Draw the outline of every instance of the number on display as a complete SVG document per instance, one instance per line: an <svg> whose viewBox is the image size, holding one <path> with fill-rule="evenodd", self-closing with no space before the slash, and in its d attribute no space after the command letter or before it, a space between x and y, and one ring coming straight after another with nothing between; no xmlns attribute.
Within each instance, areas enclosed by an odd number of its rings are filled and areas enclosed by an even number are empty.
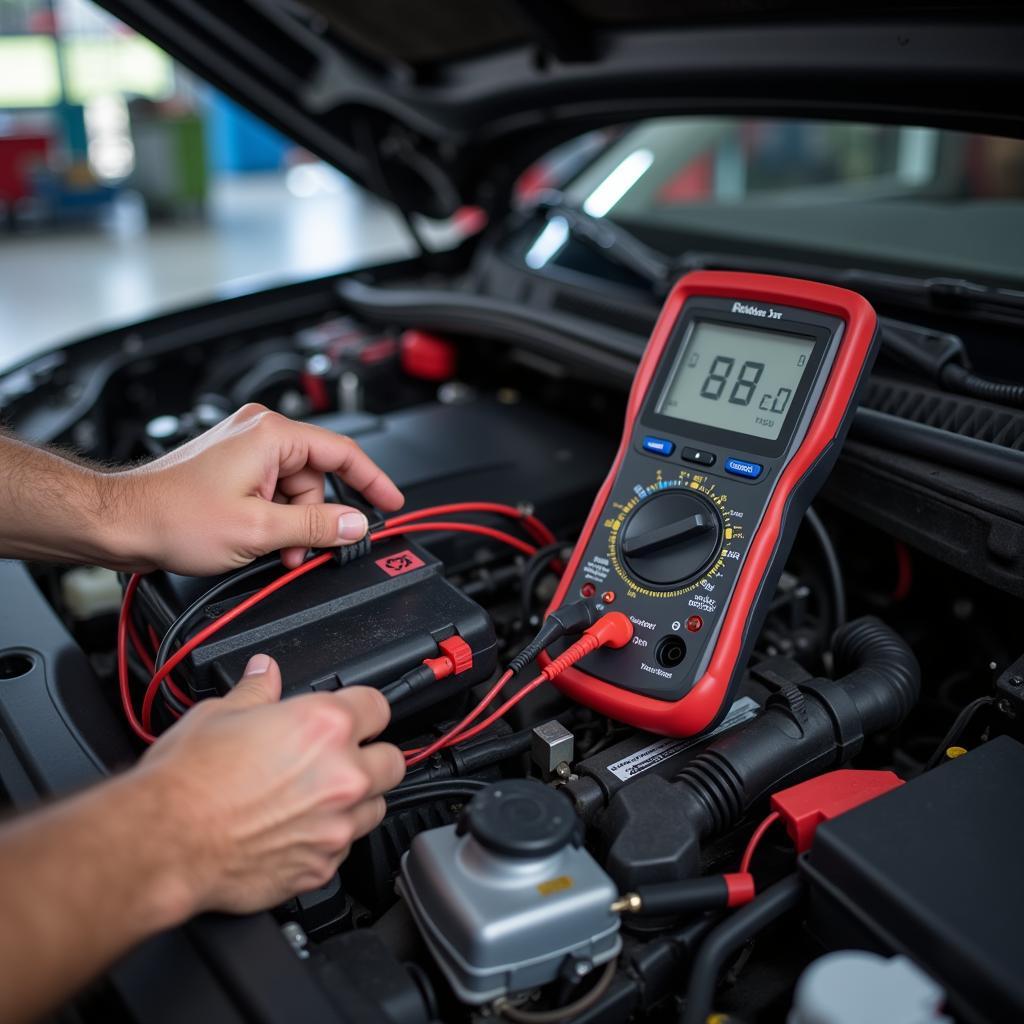
<svg viewBox="0 0 1024 1024"><path fill-rule="evenodd" d="M737 379L730 392L728 402L745 407L749 405L765 368L765 363L749 360L741 365ZM714 358L709 372L700 390L700 395L711 400L717 400L723 395L735 364L734 358L719 355Z"/></svg>

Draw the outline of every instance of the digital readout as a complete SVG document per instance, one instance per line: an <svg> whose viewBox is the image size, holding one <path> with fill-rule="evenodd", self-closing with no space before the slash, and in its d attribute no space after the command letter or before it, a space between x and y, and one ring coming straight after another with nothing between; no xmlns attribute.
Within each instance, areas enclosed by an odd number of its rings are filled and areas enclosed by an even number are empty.
<svg viewBox="0 0 1024 1024"><path fill-rule="evenodd" d="M656 408L661 415L771 440L777 439L807 366L815 342L810 337L707 321L695 321Z"/></svg>

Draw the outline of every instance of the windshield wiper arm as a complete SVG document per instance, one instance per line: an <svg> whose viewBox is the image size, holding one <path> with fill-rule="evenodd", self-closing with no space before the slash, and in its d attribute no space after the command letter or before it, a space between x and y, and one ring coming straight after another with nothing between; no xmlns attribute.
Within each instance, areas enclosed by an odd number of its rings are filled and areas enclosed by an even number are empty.
<svg viewBox="0 0 1024 1024"><path fill-rule="evenodd" d="M979 313L989 317L1019 322L1024 316L1024 291L987 285L963 278L937 276L925 278L856 268L839 268L769 257L747 256L692 250L673 258L643 242L627 229L607 219L594 217L565 201L561 193L552 191L541 196L538 205L545 209L550 217L561 217L575 237L595 247L610 260L631 271L649 283L656 296L662 299L682 273L698 269L717 269L767 273L814 279L866 292L876 298L887 297L895 301L911 301L929 308Z"/></svg>
<svg viewBox="0 0 1024 1024"><path fill-rule="evenodd" d="M672 259L641 241L627 230L605 219L595 217L565 202L559 192L550 191L541 196L537 204L547 211L548 219L559 217L563 219L572 235L597 249L610 260L631 271L649 283L656 295L664 298L683 270Z"/></svg>

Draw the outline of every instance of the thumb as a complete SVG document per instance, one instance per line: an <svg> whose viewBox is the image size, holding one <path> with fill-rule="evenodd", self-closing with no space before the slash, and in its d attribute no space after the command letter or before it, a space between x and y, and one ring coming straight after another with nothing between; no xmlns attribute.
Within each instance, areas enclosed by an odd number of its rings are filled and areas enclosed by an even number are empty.
<svg viewBox="0 0 1024 1024"><path fill-rule="evenodd" d="M223 699L234 707L246 707L277 702L280 698L282 686L280 670L275 660L264 654L256 654L249 660L242 678L236 685Z"/></svg>
<svg viewBox="0 0 1024 1024"><path fill-rule="evenodd" d="M332 547L360 541L365 535L369 526L366 517L362 512L347 506L335 504L286 504L270 503L267 510L268 524L268 535L265 539L269 550L296 548L302 549Z"/></svg>

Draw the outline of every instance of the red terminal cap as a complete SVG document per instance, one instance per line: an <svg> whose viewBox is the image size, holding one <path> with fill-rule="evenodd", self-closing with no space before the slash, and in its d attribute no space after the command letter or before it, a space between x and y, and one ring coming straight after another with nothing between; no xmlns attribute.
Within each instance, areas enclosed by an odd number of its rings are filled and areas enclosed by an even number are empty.
<svg viewBox="0 0 1024 1024"><path fill-rule="evenodd" d="M722 876L726 886L727 894L727 906L731 908L741 906L752 901L757 893L753 876L748 872L739 872L737 873L727 873Z"/></svg>
<svg viewBox="0 0 1024 1024"><path fill-rule="evenodd" d="M322 377L304 370L300 376L300 383L311 405L314 412L323 412L330 408L331 398L327 388Z"/></svg>
<svg viewBox="0 0 1024 1024"><path fill-rule="evenodd" d="M437 643L441 652L440 657L424 659L423 664L429 668L437 681L453 675L458 675L473 667L473 655L471 646L461 637L456 635Z"/></svg>
<svg viewBox="0 0 1024 1024"><path fill-rule="evenodd" d="M840 769L816 777L774 794L771 798L771 807L779 814L799 854L809 849L818 825L902 785L903 781L891 771Z"/></svg>
<svg viewBox="0 0 1024 1024"><path fill-rule="evenodd" d="M403 371L410 376L426 381L441 382L451 379L455 375L457 362L456 348L453 343L437 335L417 329L410 329L403 332L400 338L400 360Z"/></svg>

